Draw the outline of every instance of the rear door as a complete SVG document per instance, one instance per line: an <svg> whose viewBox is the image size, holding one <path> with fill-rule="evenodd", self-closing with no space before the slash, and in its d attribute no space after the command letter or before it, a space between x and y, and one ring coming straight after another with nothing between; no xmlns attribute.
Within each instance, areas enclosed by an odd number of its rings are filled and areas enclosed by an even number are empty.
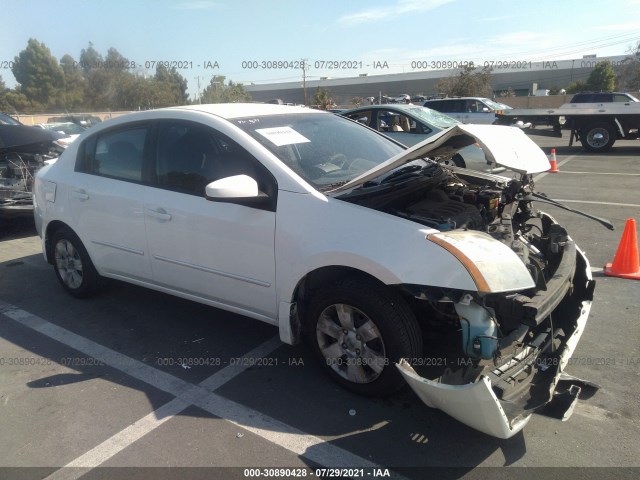
<svg viewBox="0 0 640 480"><path fill-rule="evenodd" d="M151 279L151 273L146 240L143 210L143 201L145 190L144 158L151 124L142 122L104 131L86 139L80 147L76 166L69 183L72 187L69 191L68 205L71 222L99 271L113 276L146 281Z"/></svg>

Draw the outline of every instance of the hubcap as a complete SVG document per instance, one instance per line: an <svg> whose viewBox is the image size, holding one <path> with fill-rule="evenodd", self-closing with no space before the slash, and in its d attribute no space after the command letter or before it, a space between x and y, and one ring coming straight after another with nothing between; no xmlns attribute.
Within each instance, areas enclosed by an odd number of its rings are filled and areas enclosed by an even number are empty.
<svg viewBox="0 0 640 480"><path fill-rule="evenodd" d="M607 144L609 140L609 133L606 129L598 128L590 131L587 136L587 143L592 147L596 148L600 148Z"/></svg>
<svg viewBox="0 0 640 480"><path fill-rule="evenodd" d="M81 286L83 278L83 268L81 259L79 253L74 247L72 243L65 239L61 239L56 245L55 250L55 260L57 270L62 280L66 286L73 289L77 289Z"/></svg>
<svg viewBox="0 0 640 480"><path fill-rule="evenodd" d="M327 364L344 379L356 383L370 383L379 377L387 362L385 348L380 331L370 318L360 310L347 304L334 304L325 308L321 314L316 327L317 342Z"/></svg>

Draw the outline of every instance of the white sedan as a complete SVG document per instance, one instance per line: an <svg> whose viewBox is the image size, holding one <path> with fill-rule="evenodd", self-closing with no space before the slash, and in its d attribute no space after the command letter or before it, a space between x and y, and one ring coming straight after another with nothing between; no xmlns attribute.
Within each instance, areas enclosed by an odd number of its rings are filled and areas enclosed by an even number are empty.
<svg viewBox="0 0 640 480"><path fill-rule="evenodd" d="M45 167L37 174L34 199L35 217L45 256L65 291L78 298L95 294L104 278L118 279L251 317L277 326L283 343L294 344L305 338L328 374L343 386L366 395L388 395L408 383L426 403L487 434L508 438L525 426L531 413L551 400L558 381L584 329L591 304L593 285L588 261L563 228L549 216L532 209L533 194L526 174L549 169L545 154L519 130L508 127L454 126L407 150L381 134L336 115L302 108L260 104L230 104L180 107L131 114L96 125L71 144L56 163ZM516 180L441 165L429 160L478 142L491 159L523 174ZM425 338L437 338L448 354L423 350Z"/></svg>

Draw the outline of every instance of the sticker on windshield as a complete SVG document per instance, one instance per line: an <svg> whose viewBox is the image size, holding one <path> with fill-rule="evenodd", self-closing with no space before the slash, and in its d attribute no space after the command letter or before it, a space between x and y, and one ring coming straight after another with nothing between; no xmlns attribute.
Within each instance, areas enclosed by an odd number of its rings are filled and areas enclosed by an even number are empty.
<svg viewBox="0 0 640 480"><path fill-rule="evenodd" d="M254 130L277 146L304 143L310 142L311 141L287 125L282 127L278 127L258 129Z"/></svg>

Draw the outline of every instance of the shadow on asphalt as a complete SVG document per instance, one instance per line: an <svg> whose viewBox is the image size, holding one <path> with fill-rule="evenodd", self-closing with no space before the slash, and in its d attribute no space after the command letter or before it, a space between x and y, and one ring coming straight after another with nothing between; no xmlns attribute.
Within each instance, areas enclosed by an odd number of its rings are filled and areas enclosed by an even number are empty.
<svg viewBox="0 0 640 480"><path fill-rule="evenodd" d="M29 217L24 218L6 219L0 219L0 241L19 239L37 235L33 218Z"/></svg>

